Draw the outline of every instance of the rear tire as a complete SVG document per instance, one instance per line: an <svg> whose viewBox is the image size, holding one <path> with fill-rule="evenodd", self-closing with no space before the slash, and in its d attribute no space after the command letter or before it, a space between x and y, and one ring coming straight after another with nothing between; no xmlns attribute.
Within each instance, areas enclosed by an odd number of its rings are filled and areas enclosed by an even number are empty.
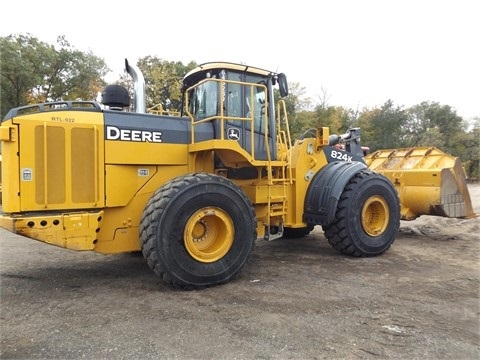
<svg viewBox="0 0 480 360"><path fill-rule="evenodd" d="M189 289L199 289L228 282L238 276L250 258L257 237L255 212L250 201L240 188L225 178L209 174L190 174L173 179L155 192L146 205L140 225L140 235L142 251L150 268L162 279L176 288Z"/></svg>
<svg viewBox="0 0 480 360"><path fill-rule="evenodd" d="M329 226L322 227L329 243L337 250L345 254L358 257L375 256L382 254L388 249L394 241L400 227L400 206L397 193L393 185L386 177L366 169L358 172L346 185L340 197L333 223Z"/></svg>

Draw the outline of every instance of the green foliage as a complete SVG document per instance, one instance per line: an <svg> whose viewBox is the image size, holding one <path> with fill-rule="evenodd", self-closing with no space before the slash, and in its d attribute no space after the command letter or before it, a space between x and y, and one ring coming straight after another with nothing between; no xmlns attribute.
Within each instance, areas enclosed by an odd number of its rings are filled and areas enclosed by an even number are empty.
<svg viewBox="0 0 480 360"><path fill-rule="evenodd" d="M36 88L43 80L41 73L46 71L46 66L37 58L45 53L46 44L40 44L37 39L23 36L0 37L0 52L1 74L0 90L1 92L1 119L11 107L15 107L29 103Z"/></svg>
<svg viewBox="0 0 480 360"><path fill-rule="evenodd" d="M297 139L308 129L314 127L308 125L315 123L315 114L311 111L300 111L295 114L294 122L290 122L290 132L292 140L293 141Z"/></svg>
<svg viewBox="0 0 480 360"><path fill-rule="evenodd" d="M444 149L446 148L445 139L444 139L440 130L438 127L431 127L433 128L428 128L425 132L418 134L417 139L418 137L418 145L416 146L420 146L435 147L440 149Z"/></svg>
<svg viewBox="0 0 480 360"><path fill-rule="evenodd" d="M408 135L408 146L436 146L442 149L442 151L449 153L456 156L461 156L462 152L461 138L466 129L466 125L461 117L448 105L441 105L435 102L423 102L409 109L409 119L407 122L406 130Z"/></svg>
<svg viewBox="0 0 480 360"><path fill-rule="evenodd" d="M315 110L315 116L316 122L313 127L329 127L331 132L339 132L339 128L341 127L341 120L337 112L335 107L331 106L325 106L319 105Z"/></svg>
<svg viewBox="0 0 480 360"><path fill-rule="evenodd" d="M372 150L383 149L391 149L400 148L405 146L405 128L404 126L408 119L406 110L399 106L395 106L392 100L387 100L373 115L370 120L370 127L372 139L371 138L371 143L368 144Z"/></svg>
<svg viewBox="0 0 480 360"><path fill-rule="evenodd" d="M392 100L388 100L379 108L374 109L370 111L366 111L366 113L359 122L362 128L362 141L373 151L380 149L385 149L400 148L405 146L405 128L404 126L408 118L406 110L399 106L395 106Z"/></svg>
<svg viewBox="0 0 480 360"><path fill-rule="evenodd" d="M467 177L474 178L479 178L480 146L480 120L477 118L472 125L472 129L467 132L468 123L461 118L450 106L441 104L434 102L423 102L414 106L409 109L409 119L407 123L407 130L409 139L408 146L434 146L446 153L459 158L464 165Z"/></svg>
<svg viewBox="0 0 480 360"><path fill-rule="evenodd" d="M138 60L138 66L145 78L146 105L147 109L160 103L165 110L173 110L177 111L181 110L182 102L182 80L185 74L186 74L198 65L193 61L186 65L181 62L166 61L153 56L147 56Z"/></svg>
<svg viewBox="0 0 480 360"><path fill-rule="evenodd" d="M464 134L464 140L460 143L464 145L464 149L461 157L468 177L478 179L480 178L480 118L476 117L474 120L472 128L468 132Z"/></svg>
<svg viewBox="0 0 480 360"><path fill-rule="evenodd" d="M80 98L86 100L93 100L105 84L103 78L109 71L103 59L98 58L90 52L84 52L74 49L63 36L58 36L56 46L42 42L30 34L24 35L19 34L0 37L1 61L1 114L2 118L10 108L35 103L56 100L70 100Z"/></svg>
<svg viewBox="0 0 480 360"><path fill-rule="evenodd" d="M302 133L306 123L305 117L302 115L304 111L309 105L310 100L304 97L306 90L300 84L296 82L288 83L289 89L289 95L283 99L285 102L289 127L290 134L292 139L296 138ZM280 98L279 90L275 89L274 92L275 101L278 101Z"/></svg>
<svg viewBox="0 0 480 360"><path fill-rule="evenodd" d="M357 114L351 109L346 108L339 106L327 106L324 104L320 104L315 108L314 113L314 120L311 124L311 127L315 127L319 126L323 127L327 127L330 129L330 133L342 134L347 132L351 128L355 126L357 119Z"/></svg>

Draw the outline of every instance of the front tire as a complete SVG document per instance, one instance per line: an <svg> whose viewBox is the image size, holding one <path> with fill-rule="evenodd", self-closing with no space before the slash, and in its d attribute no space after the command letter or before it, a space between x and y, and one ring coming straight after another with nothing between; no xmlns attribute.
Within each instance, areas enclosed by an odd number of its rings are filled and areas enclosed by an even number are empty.
<svg viewBox="0 0 480 360"><path fill-rule="evenodd" d="M244 192L228 179L215 175L199 173L182 176L170 181L156 191L146 205L140 226L140 237L143 254L154 273L176 288L197 289L225 283L237 277L249 260L257 238L255 213L252 204Z"/></svg>
<svg viewBox="0 0 480 360"><path fill-rule="evenodd" d="M322 227L329 243L337 250L345 254L358 257L375 256L382 254L392 245L398 232L400 224L400 206L397 193L392 183L384 176L367 169L358 172L346 185L340 197L334 220L331 225Z"/></svg>

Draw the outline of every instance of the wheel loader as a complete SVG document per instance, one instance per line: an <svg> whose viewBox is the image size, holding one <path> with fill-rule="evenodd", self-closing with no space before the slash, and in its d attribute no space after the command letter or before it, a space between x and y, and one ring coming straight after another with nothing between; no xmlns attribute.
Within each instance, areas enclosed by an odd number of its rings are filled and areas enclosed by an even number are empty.
<svg viewBox="0 0 480 360"><path fill-rule="evenodd" d="M396 237L402 219L411 220L421 215L460 217L474 216L464 176L458 161L434 148L387 150L366 155L360 143L360 128L352 128L346 134L334 135L325 127L315 128L292 143L283 97L288 96L288 86L285 74L236 63L216 62L202 64L184 76L182 110L174 114L145 108L145 80L139 68L125 59L125 68L134 83L133 100L125 87L109 84L102 93L102 101L60 101L43 103L11 109L1 123L3 204L0 225L9 231L50 244L78 251L90 250L105 254L141 251L152 271L174 288L198 289L226 283L238 277L248 262L257 241L305 237L319 224L328 242L337 250L347 256L366 257L381 255L390 248ZM281 95L275 102L274 89Z"/></svg>

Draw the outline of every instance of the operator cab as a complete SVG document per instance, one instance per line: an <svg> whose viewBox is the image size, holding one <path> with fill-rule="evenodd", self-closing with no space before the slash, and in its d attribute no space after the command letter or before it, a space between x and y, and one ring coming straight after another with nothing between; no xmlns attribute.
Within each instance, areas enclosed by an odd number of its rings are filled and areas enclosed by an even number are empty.
<svg viewBox="0 0 480 360"><path fill-rule="evenodd" d="M214 138L236 141L256 160L276 160L276 135L274 97L273 87L279 82L281 97L289 94L285 75L261 69L239 64L220 62L203 64L190 72L184 77L183 84L186 97L185 102L187 114L193 118L195 122L212 120L214 128Z"/></svg>

